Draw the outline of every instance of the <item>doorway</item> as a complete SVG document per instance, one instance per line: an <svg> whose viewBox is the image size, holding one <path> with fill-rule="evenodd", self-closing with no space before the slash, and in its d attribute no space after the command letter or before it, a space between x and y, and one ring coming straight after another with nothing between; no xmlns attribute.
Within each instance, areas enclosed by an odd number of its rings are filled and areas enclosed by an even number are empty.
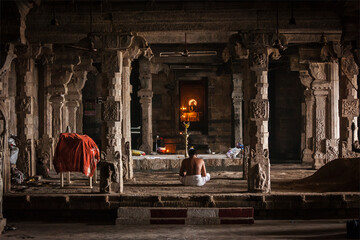
<svg viewBox="0 0 360 240"><path fill-rule="evenodd" d="M288 59L283 59L282 61L270 63L269 68L269 95L270 107L269 130L269 148L270 158L272 163L296 163L301 162L301 137L302 121L301 110L302 90L298 72L294 72L290 71L289 67L286 63Z"/></svg>
<svg viewBox="0 0 360 240"><path fill-rule="evenodd" d="M180 110L179 108L180 114L179 129L183 129L183 122L190 122L192 132L197 132L201 134L207 134L208 125L207 116L207 79L203 78L205 79L200 80L182 81L179 82L180 92Z"/></svg>

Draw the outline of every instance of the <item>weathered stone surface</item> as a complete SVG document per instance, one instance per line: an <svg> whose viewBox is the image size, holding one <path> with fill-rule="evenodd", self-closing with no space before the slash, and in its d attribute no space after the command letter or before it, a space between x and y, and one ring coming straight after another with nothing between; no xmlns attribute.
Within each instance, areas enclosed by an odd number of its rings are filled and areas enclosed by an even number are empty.
<svg viewBox="0 0 360 240"><path fill-rule="evenodd" d="M182 155L172 155L154 156L151 155L147 156L134 156L134 171L157 171L168 170L177 171L180 169L181 163L184 158ZM241 170L242 163L242 159L238 158L227 158L226 155L199 155L199 157L203 158L205 162L206 167L208 171L221 170Z"/></svg>

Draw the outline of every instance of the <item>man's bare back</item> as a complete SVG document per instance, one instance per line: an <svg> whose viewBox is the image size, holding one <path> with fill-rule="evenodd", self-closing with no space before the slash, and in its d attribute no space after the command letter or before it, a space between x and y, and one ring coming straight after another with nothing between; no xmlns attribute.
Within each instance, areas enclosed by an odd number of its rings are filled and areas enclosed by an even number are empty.
<svg viewBox="0 0 360 240"><path fill-rule="evenodd" d="M210 180L210 174L206 172L205 163L203 159L197 157L196 150L192 148L190 149L189 150L189 158L184 159L182 162L179 174L180 176L180 181L183 185L194 186L203 186L206 182Z"/></svg>
<svg viewBox="0 0 360 240"><path fill-rule="evenodd" d="M192 157L185 159L182 162L179 174L181 176L188 176L197 175L206 176L206 171L205 164L204 160L195 156L192 156Z"/></svg>

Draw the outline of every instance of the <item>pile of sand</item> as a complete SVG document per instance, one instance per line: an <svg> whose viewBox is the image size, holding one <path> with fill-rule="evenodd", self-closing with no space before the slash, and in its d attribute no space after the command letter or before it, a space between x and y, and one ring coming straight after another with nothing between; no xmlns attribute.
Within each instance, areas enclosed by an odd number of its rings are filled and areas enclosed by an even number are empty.
<svg viewBox="0 0 360 240"><path fill-rule="evenodd" d="M339 192L360 191L360 158L351 158L347 159L336 159L328 163L322 167L312 175L308 177L299 180L291 181L290 184L292 189L298 189L309 190L319 192Z"/></svg>

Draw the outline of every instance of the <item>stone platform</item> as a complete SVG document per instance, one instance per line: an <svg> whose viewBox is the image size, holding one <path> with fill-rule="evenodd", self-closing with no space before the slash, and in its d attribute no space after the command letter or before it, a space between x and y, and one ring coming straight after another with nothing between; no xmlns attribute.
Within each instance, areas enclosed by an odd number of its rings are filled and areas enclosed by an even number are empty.
<svg viewBox="0 0 360 240"><path fill-rule="evenodd" d="M142 172L165 171L169 171L178 172L180 168L182 160L185 158L184 155L176 155L158 154L156 155L133 156L134 162L134 171ZM238 158L229 158L224 154L198 154L198 158L203 158L205 162L207 170L210 171L242 171L242 159Z"/></svg>
<svg viewBox="0 0 360 240"><path fill-rule="evenodd" d="M289 181L306 177L312 175L315 171L308 166L299 164L272 164L271 168L272 190L269 194L247 192L247 181L242 179L242 171L209 171L212 179L202 187L182 186L179 181L178 174L171 171L147 172L135 172L135 179L124 183L124 192L120 194L100 194L98 184L94 184L94 189L89 189L87 178L82 174L72 174L73 183L60 189L59 176L52 172L51 179L45 179L15 188L4 196L4 217L11 220L15 218L22 220L46 220L62 219L66 222L70 219L78 219L86 222L93 221L108 221L115 224L118 214L118 209L122 207L149 208L199 208L203 209L214 208L242 208L249 207L254 208L254 220L267 219L343 219L359 218L360 212L360 191L344 192L340 186L337 191L328 192L312 184L299 188L290 184Z"/></svg>

